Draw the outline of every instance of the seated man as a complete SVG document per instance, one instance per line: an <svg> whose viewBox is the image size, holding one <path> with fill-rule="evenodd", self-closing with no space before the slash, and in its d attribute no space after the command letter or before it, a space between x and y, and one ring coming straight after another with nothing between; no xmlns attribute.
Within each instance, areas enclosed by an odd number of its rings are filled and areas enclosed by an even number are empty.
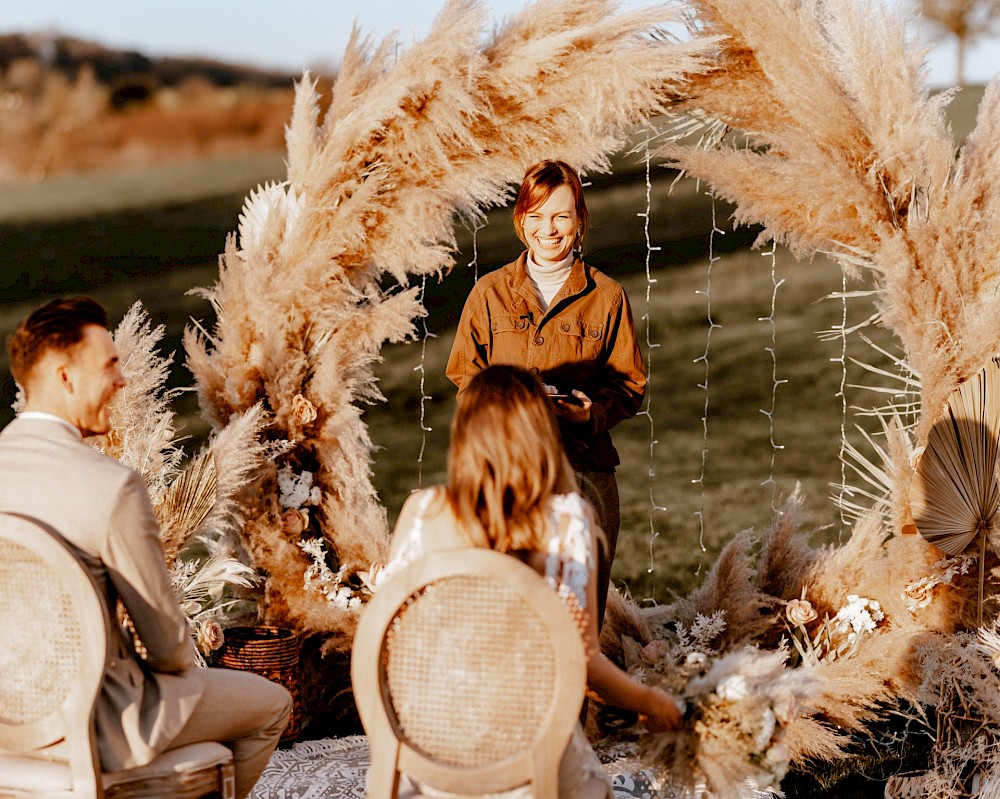
<svg viewBox="0 0 1000 799"><path fill-rule="evenodd" d="M65 298L48 303L24 319L8 340L11 372L25 394L24 410L0 434L0 509L35 517L58 531L86 562L113 612L120 597L148 654L144 661L135 654L130 636L119 625L96 713L97 735L102 766L108 772L144 765L167 749L202 741L219 741L230 746L234 755L237 797L247 797L274 750L291 712L291 697L284 687L251 673L221 669L197 669L188 624L177 603L165 565L158 527L146 486L138 473L85 444L84 437L109 432L109 404L124 382L104 308L89 298Z"/></svg>

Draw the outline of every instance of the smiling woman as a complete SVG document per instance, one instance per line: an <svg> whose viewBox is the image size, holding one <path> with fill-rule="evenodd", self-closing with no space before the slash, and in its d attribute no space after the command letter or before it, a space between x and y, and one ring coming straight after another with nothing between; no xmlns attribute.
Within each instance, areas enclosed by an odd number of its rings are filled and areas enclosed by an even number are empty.
<svg viewBox="0 0 1000 799"><path fill-rule="evenodd" d="M564 445L583 493L595 508L607 546L600 550L597 581L598 621L602 620L620 522L618 489L614 473L620 459L611 441L610 428L637 413L645 392L646 378L628 301L622 286L582 260L582 249L589 217L579 176L569 163L545 160L527 169L512 213L515 232L528 249L517 260L479 280L467 299L446 372L462 394L472 376L491 364L519 365L540 376L549 389Z"/></svg>

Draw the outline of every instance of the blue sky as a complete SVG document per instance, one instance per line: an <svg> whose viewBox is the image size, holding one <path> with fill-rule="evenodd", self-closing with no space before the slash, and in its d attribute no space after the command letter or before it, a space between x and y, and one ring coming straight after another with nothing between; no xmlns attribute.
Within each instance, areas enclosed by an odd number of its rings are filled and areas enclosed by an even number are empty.
<svg viewBox="0 0 1000 799"><path fill-rule="evenodd" d="M152 55L205 55L235 62L285 68L298 72L313 66L330 66L338 63L355 20L363 31L380 38L396 30L404 44L426 33L445 0L157 0L7 0L0 15L0 32L54 30L100 41L108 45L137 49ZM982 83L1000 73L1000 40L994 39L970 52L967 63L967 78L970 83ZM935 48L929 63L931 85L951 85L954 81L954 49L942 45ZM486 0L496 22L522 8L526 0ZM621 0L621 6L634 7L649 4L650 0Z"/></svg>

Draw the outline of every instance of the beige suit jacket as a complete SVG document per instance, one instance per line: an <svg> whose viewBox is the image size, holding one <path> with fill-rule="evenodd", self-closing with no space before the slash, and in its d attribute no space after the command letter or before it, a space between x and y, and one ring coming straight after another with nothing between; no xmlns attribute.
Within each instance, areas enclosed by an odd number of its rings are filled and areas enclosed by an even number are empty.
<svg viewBox="0 0 1000 799"><path fill-rule="evenodd" d="M144 663L134 652L130 636L116 624L96 719L102 767L109 772L146 764L169 746L193 712L202 694L202 677L194 662L194 652L186 620L179 607L165 567L158 526L144 481L137 472L94 450L72 430L54 420L17 418L0 433L0 509L32 516L52 527L79 551L106 598L114 619L115 602L120 596L149 655Z"/></svg>

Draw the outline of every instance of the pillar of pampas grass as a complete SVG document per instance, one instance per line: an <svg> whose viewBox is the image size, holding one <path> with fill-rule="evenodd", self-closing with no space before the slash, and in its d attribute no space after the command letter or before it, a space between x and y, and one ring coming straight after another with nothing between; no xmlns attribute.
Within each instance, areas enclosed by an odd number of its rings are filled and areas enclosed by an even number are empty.
<svg viewBox="0 0 1000 799"><path fill-rule="evenodd" d="M216 285L205 291L217 314L212 328L187 330L185 346L204 415L216 427L260 402L272 421L266 433L273 456L254 491L247 493L246 544L255 564L268 573L264 616L326 640L328 649L347 650L353 630L358 603L338 604L303 580L311 565L298 534L282 532L275 490L276 469L309 470L321 495L302 536L321 536L327 565L343 586L352 586L385 556L388 523L370 480L372 446L358 405L382 400L371 369L384 342L412 338L415 319L425 314L410 278L451 269L455 217L473 218L504 200L532 162L557 155L583 170L602 169L631 126L667 111L690 74L702 68L709 41L670 42L662 27L681 18L672 5L618 12L610 0L540 0L487 36L485 6L469 0L450 0L425 39L400 52L392 39L376 46L354 33L324 115L314 81L307 73L299 83L287 135L288 181L263 187L248 197L237 235L228 240ZM296 414L304 399L316 414Z"/></svg>
<svg viewBox="0 0 1000 799"><path fill-rule="evenodd" d="M708 133L699 143L668 143L658 153L735 205L735 222L763 226L760 242L775 240L804 260L823 252L838 261L850 278L866 270L874 281L875 321L898 335L901 397L880 411L885 437L876 450L886 463L862 462L858 471L871 487L853 494L871 500L872 508L853 507L854 533L844 545L810 553L800 561L802 594L821 612L834 613L852 595L877 599L886 616L849 657L820 665L827 687L812 701L816 718L859 732L902 695L916 704L933 693L920 683L953 679L956 672L915 657L915 644L932 636L947 639L969 614L969 563L952 559L914 534L914 513L928 518L926 503L911 509L916 464L951 397L997 354L1000 290L1000 81L987 86L974 130L959 150L943 115L951 93L931 94L926 83L925 51L910 39L900 6L869 0L691 0L700 32L724 37L711 69L693 78L684 106ZM788 740L798 755L822 759L839 756L831 728L820 725ZM979 493L994 496L997 478L990 469L974 478L954 468L946 473L955 493L975 494L970 479L988 483ZM794 601L795 580L765 581L781 600ZM695 596L704 607L724 608L718 584L714 603ZM724 589L744 597L757 583L743 579L739 591ZM744 573L731 563L729 574Z"/></svg>

